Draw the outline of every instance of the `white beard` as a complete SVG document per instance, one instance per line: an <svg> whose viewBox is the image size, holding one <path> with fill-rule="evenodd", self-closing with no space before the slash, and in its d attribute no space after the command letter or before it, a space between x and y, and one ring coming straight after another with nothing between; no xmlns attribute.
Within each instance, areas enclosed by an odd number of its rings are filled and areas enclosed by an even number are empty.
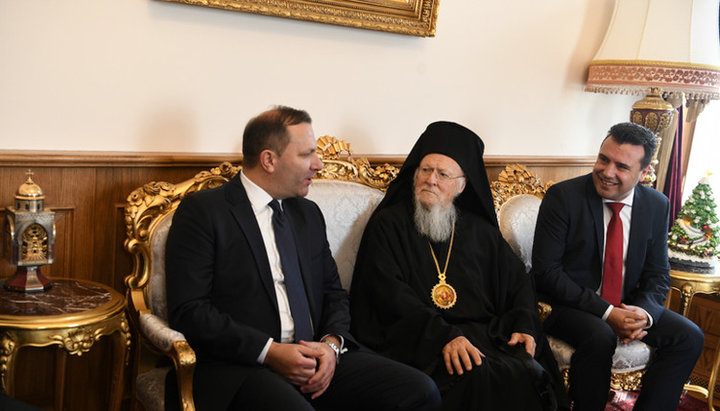
<svg viewBox="0 0 720 411"><path fill-rule="evenodd" d="M415 226L420 233L435 242L442 242L448 240L451 235L456 215L456 209L453 203L444 210L439 204L429 210L425 209L415 197L414 202L415 209L414 216Z"/></svg>

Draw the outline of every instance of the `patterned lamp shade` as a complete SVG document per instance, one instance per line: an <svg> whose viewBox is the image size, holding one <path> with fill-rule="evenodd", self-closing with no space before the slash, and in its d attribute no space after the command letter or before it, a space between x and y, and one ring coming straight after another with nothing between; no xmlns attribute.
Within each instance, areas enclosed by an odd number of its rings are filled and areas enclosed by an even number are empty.
<svg viewBox="0 0 720 411"><path fill-rule="evenodd" d="M635 94L644 95L652 87L660 88L665 92L682 92L687 99L708 101L720 98L720 42L718 30L719 0L616 0L613 16L605 37L596 55L590 63L586 91L608 93Z"/></svg>

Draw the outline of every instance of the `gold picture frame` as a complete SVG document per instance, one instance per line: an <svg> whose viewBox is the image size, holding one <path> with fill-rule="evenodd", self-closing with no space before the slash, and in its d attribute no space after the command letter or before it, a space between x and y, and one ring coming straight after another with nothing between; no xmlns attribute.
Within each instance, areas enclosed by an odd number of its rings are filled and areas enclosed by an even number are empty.
<svg viewBox="0 0 720 411"><path fill-rule="evenodd" d="M173 2L258 14L331 24L424 37L433 37L435 32L439 0L162 0Z"/></svg>

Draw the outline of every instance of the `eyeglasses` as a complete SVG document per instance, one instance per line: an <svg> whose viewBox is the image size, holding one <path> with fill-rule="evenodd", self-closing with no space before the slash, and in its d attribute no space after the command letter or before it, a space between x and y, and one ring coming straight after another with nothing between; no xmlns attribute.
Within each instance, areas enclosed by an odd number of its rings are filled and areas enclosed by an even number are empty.
<svg viewBox="0 0 720 411"><path fill-rule="evenodd" d="M431 175L436 173L438 180L442 182L447 182L454 179L466 177L464 175L454 176L450 176L444 171L433 168L427 167L420 167L417 172L419 176L425 179L429 178Z"/></svg>

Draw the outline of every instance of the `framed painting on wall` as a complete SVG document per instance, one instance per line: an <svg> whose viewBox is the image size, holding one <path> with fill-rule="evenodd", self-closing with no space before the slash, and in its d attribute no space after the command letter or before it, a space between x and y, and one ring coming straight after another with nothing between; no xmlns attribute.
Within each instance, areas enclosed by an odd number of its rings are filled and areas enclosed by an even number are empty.
<svg viewBox="0 0 720 411"><path fill-rule="evenodd" d="M435 30L439 0L162 0L173 2L217 8L228 10L288 18L374 30L390 32L423 37L431 37L435 36Z"/></svg>

